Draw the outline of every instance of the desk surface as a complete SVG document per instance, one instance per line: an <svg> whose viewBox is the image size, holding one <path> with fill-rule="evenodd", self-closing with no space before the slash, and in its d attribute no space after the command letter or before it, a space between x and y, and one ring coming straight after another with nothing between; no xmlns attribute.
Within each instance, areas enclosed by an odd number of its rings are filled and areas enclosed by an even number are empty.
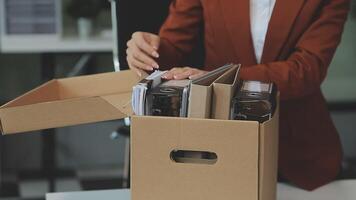
<svg viewBox="0 0 356 200"><path fill-rule="evenodd" d="M280 200L356 200L356 180L344 180L342 181L336 181L332 183L322 187L312 192L305 191L291 186L286 184L278 184L278 190L277 199ZM50 193L46 195L46 200L98 200L102 199L109 200L130 200L130 190L125 189L123 190L103 190L97 191L77 192L55 193Z"/></svg>

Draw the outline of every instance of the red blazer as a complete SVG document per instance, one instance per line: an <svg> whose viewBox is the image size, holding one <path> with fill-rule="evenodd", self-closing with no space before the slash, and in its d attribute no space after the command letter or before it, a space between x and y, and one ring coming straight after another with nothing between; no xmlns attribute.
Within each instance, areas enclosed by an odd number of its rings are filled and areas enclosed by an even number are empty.
<svg viewBox="0 0 356 200"><path fill-rule="evenodd" d="M312 190L333 180L339 172L342 158L342 150L338 134L330 117L320 86L325 78L329 64L340 41L349 8L349 0L277 0L269 26L262 58L262 64L257 64L254 52L250 28L249 0L175 0L171 5L169 15L160 31L161 41L159 66L184 66L186 58L191 52L200 36L204 37L205 51L205 70L211 70L229 62L242 63L241 78L246 79L266 81L272 81L277 84L281 93L280 126L279 172L283 177L301 188Z"/></svg>

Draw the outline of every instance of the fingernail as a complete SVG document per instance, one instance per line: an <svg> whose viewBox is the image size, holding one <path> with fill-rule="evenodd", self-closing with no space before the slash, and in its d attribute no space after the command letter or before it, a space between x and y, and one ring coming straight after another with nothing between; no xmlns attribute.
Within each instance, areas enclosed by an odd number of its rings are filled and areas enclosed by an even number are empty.
<svg viewBox="0 0 356 200"><path fill-rule="evenodd" d="M167 79L167 76L165 75L160 76L164 79Z"/></svg>
<svg viewBox="0 0 356 200"><path fill-rule="evenodd" d="M178 76L174 75L173 77L174 79L178 79Z"/></svg>
<svg viewBox="0 0 356 200"><path fill-rule="evenodd" d="M158 50L158 47L154 46L152 46L154 50Z"/></svg>
<svg viewBox="0 0 356 200"><path fill-rule="evenodd" d="M155 63L152 65L152 66L157 69L159 68L159 65Z"/></svg>
<svg viewBox="0 0 356 200"><path fill-rule="evenodd" d="M148 68L151 72L153 69L152 67L148 67Z"/></svg>
<svg viewBox="0 0 356 200"><path fill-rule="evenodd" d="M156 51L152 53L152 56L156 57L154 58L159 58L159 55Z"/></svg>

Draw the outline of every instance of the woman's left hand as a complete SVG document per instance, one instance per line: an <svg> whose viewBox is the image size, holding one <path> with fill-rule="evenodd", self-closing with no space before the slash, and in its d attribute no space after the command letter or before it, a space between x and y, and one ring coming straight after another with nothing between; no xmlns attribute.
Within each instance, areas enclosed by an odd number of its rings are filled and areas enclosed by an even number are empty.
<svg viewBox="0 0 356 200"><path fill-rule="evenodd" d="M195 68L187 67L177 67L173 68L162 76L162 78L169 80L175 79L174 80L190 79L194 79L199 77L207 73L207 71L201 70Z"/></svg>

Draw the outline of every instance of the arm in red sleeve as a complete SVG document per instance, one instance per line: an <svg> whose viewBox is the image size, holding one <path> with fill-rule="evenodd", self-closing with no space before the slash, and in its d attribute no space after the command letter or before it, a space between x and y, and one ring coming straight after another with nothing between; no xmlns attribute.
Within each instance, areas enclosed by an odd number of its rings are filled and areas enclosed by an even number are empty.
<svg viewBox="0 0 356 200"><path fill-rule="evenodd" d="M185 59L192 51L197 42L199 35L202 26L203 20L202 8L200 0L174 0L170 7L170 12L168 17L162 27L159 34L161 41L159 49L160 59L159 57L158 62L161 68L165 69L176 66L185 66Z"/></svg>
<svg viewBox="0 0 356 200"><path fill-rule="evenodd" d="M346 21L349 8L349 0L327 0L319 15L316 19L302 36L298 42L294 51L286 61L275 62L243 67L241 70L241 78L248 80L257 80L275 82L277 85L281 93L281 99L289 99L302 97L312 93L317 89L319 89L322 82L326 76L328 67L331 61L337 47L340 42L345 21Z"/></svg>

